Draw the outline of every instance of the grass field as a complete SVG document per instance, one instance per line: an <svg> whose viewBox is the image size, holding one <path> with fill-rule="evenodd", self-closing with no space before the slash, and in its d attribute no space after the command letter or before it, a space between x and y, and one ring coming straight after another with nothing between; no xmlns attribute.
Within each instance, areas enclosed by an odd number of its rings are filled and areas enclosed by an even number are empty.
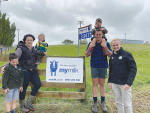
<svg viewBox="0 0 150 113"><path fill-rule="evenodd" d="M137 74L134 82L132 87L133 107L134 113L150 113L150 69L149 71L150 63L150 45L130 44L122 44L122 47L126 50L132 53L135 59L137 66ZM47 99L37 98L37 104L33 105L37 107L37 113L91 113L91 108L93 100L92 99L92 81L90 73L90 58L86 58L85 67L86 65L86 70L87 98L88 98L86 102L85 103L81 103L77 100L70 99L63 99L65 100L59 99ZM77 56L78 54L78 46L76 45L52 45L54 46L49 46L48 51L48 55L53 56ZM106 102L108 110L108 113L117 113L116 106L116 105L114 101L114 96L111 89L108 88L107 83L107 78L106 81ZM69 88L65 89L59 88L40 88L40 90L45 91L77 91L77 89L73 89ZM5 97L4 95L0 95L0 113L6 112L5 111ZM84 57L84 53L86 49L87 45L81 45L79 55ZM45 69L46 65L47 64L40 64L39 67L41 69ZM41 80L45 80L45 76L40 76ZM101 110L99 105L98 107L99 113L103 112ZM5 64L5 62L0 62L0 66L1 65ZM19 111L19 104L17 108ZM11 52L15 51L16 50L12 50ZM97 97L100 98L100 97L101 96Z"/></svg>

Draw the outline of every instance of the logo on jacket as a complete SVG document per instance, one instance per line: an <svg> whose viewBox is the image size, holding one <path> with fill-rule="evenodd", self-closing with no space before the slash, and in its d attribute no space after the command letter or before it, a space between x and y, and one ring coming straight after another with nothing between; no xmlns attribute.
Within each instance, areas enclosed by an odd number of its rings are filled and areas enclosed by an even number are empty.
<svg viewBox="0 0 150 113"><path fill-rule="evenodd" d="M119 56L119 59L122 59L122 56Z"/></svg>
<svg viewBox="0 0 150 113"><path fill-rule="evenodd" d="M54 59L53 61L50 61L50 65L51 75L52 77L54 72L54 76L56 76L56 72L58 67L58 60L57 63Z"/></svg>

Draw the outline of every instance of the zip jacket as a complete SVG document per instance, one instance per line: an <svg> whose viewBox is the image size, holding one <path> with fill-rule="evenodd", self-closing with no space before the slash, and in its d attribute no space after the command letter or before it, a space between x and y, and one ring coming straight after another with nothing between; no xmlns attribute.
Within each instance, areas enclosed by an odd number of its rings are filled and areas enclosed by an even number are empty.
<svg viewBox="0 0 150 113"><path fill-rule="evenodd" d="M135 78L137 70L137 67L134 59L131 53L127 51L123 50L122 46L117 52L117 54L114 53L114 51L109 60L109 74L108 83L113 83L122 85L127 84L130 86L131 86Z"/></svg>

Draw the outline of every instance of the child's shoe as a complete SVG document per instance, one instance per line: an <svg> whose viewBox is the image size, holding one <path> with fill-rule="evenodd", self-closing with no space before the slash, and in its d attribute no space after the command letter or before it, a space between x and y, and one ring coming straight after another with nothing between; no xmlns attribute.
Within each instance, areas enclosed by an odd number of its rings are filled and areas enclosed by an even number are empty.
<svg viewBox="0 0 150 113"><path fill-rule="evenodd" d="M102 48L103 50L103 55L108 55L108 54L104 48Z"/></svg>
<svg viewBox="0 0 150 113"><path fill-rule="evenodd" d="M89 51L89 55L93 55L92 54L94 48L91 48L90 53Z"/></svg>

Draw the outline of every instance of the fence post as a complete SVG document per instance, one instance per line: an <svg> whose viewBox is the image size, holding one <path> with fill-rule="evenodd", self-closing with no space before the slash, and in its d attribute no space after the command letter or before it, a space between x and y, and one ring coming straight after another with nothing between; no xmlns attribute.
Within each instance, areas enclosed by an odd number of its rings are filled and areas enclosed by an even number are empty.
<svg viewBox="0 0 150 113"><path fill-rule="evenodd" d="M80 101L81 103L86 101L87 97L86 84L86 77L85 64L85 55L83 58L83 74L84 72L83 77L83 81L85 84L85 88L80 89L80 92L85 92L85 99L80 99Z"/></svg>
<svg viewBox="0 0 150 113"><path fill-rule="evenodd" d="M2 47L1 49L1 55L2 53Z"/></svg>

